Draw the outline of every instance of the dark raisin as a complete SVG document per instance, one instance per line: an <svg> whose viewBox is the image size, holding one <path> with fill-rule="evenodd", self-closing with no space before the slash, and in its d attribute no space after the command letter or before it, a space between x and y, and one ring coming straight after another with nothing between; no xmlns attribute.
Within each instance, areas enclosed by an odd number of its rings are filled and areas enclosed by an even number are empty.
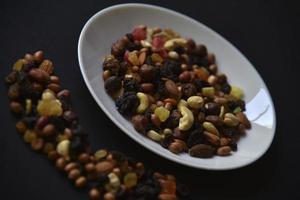
<svg viewBox="0 0 300 200"><path fill-rule="evenodd" d="M205 141L205 139L201 131L202 130L198 130L196 129L194 130L190 133L188 138L187 141L187 146L190 148L195 145L198 144L204 143Z"/></svg>
<svg viewBox="0 0 300 200"><path fill-rule="evenodd" d="M180 118L181 118L181 115L179 111L177 110L173 110L170 115L166 122L166 127L170 128L174 128L178 126Z"/></svg>
<svg viewBox="0 0 300 200"><path fill-rule="evenodd" d="M113 151L111 152L113 159L114 159L118 162L120 163L126 161L126 157L127 158L123 153L117 151Z"/></svg>
<svg viewBox="0 0 300 200"><path fill-rule="evenodd" d="M12 86L11 84L8 90L8 97L11 99L18 99L20 96L20 88L19 84L13 84Z"/></svg>
<svg viewBox="0 0 300 200"><path fill-rule="evenodd" d="M195 55L189 55L189 64L193 65L195 64L199 66L205 67L207 68L209 64L206 58L203 58L199 56Z"/></svg>
<svg viewBox="0 0 300 200"><path fill-rule="evenodd" d="M128 38L126 37L123 38L115 42L112 46L111 50L111 54L117 57L123 56L124 52L125 54L126 47L129 42Z"/></svg>
<svg viewBox="0 0 300 200"><path fill-rule="evenodd" d="M119 112L124 115L129 116L133 114L136 110L139 104L139 101L135 93L133 92L126 92L120 97L116 100L116 106Z"/></svg>
<svg viewBox="0 0 300 200"><path fill-rule="evenodd" d="M245 102L242 100L238 100L234 101L230 101L228 102L228 106L231 111L233 111L235 108L240 107L242 111L245 111Z"/></svg>
<svg viewBox="0 0 300 200"><path fill-rule="evenodd" d="M116 193L115 192L115 196L116 200L127 200L128 199L128 195L129 195L127 190L123 187L120 187Z"/></svg>
<svg viewBox="0 0 300 200"><path fill-rule="evenodd" d="M191 130L197 130L201 132L202 134L203 130L203 126L201 122L195 121L192 127L191 126Z"/></svg>
<svg viewBox="0 0 300 200"><path fill-rule="evenodd" d="M126 50L131 51L138 50L139 51L142 47L140 43L133 42L129 42L127 45Z"/></svg>
<svg viewBox="0 0 300 200"><path fill-rule="evenodd" d="M156 90L158 94L162 96L166 96L167 95L167 91L165 86L165 82L163 81L159 81L157 84L157 90Z"/></svg>
<svg viewBox="0 0 300 200"><path fill-rule="evenodd" d="M227 84L227 78L225 74L220 74L219 76L218 74L218 79L217 79L219 84L224 85L222 84Z"/></svg>
<svg viewBox="0 0 300 200"><path fill-rule="evenodd" d="M181 141L186 141L188 136L188 133L185 131L180 130L178 127L174 129L173 132L173 137L176 139L183 140Z"/></svg>
<svg viewBox="0 0 300 200"><path fill-rule="evenodd" d="M83 138L87 138L88 135L87 134L83 129L82 126L78 125L74 126L76 127L73 126L73 130L72 128L73 135ZM78 121L73 121L72 125L73 124L77 123L78 124Z"/></svg>
<svg viewBox="0 0 300 200"><path fill-rule="evenodd" d="M209 85L210 84L206 81L198 79L197 78L194 82L194 84L198 92L201 92L203 87L208 87Z"/></svg>
<svg viewBox="0 0 300 200"><path fill-rule="evenodd" d="M31 129L34 128L35 124L36 124L37 118L35 117L25 117L24 116L23 121L26 125L26 127L31 128Z"/></svg>
<svg viewBox="0 0 300 200"><path fill-rule="evenodd" d="M104 174L100 174L98 178L98 182L99 186L104 186L107 182L108 184L109 180L108 176Z"/></svg>
<svg viewBox="0 0 300 200"><path fill-rule="evenodd" d="M36 63L34 62L28 62L24 64L22 69L24 72L28 72L32 69L37 67Z"/></svg>
<svg viewBox="0 0 300 200"><path fill-rule="evenodd" d="M180 197L178 198L186 200L191 199L190 197L191 193L188 187L185 185L177 181L176 184L176 194Z"/></svg>
<svg viewBox="0 0 300 200"><path fill-rule="evenodd" d="M237 151L237 147L238 149L237 144L238 143L234 143L230 145L230 146L232 150L233 151Z"/></svg>
<svg viewBox="0 0 300 200"><path fill-rule="evenodd" d="M136 165L137 161L137 160L132 157L126 156L126 160L125 163L126 161L129 165L133 166Z"/></svg>
<svg viewBox="0 0 300 200"><path fill-rule="evenodd" d="M134 40L132 33L127 33L126 36L130 42L133 42Z"/></svg>
<svg viewBox="0 0 300 200"><path fill-rule="evenodd" d="M239 131L237 129L233 128L227 128L223 127L221 133L222 131L222 134L229 137L233 137L238 135L239 133Z"/></svg>
<svg viewBox="0 0 300 200"><path fill-rule="evenodd" d="M188 40L187 38L187 48L193 50L195 49L196 45L196 43L193 39L189 38Z"/></svg>
<svg viewBox="0 0 300 200"><path fill-rule="evenodd" d="M184 52L184 48L179 46L178 46L174 48L174 52L175 51L179 54L183 54Z"/></svg>
<svg viewBox="0 0 300 200"><path fill-rule="evenodd" d="M198 44L194 50L194 54L201 57L205 57L207 54L207 50L206 46L202 44Z"/></svg>
<svg viewBox="0 0 300 200"><path fill-rule="evenodd" d="M135 188L133 192L133 197L132 199L150 200L157 199L158 195L160 191L160 185L158 181L153 177L153 173L151 172L145 172L144 176L141 179L138 184Z"/></svg>
<svg viewBox="0 0 300 200"><path fill-rule="evenodd" d="M65 128L65 124L64 120L60 117L56 117L52 116L53 117L49 117L49 123L53 124L56 128L57 130L62 132Z"/></svg>
<svg viewBox="0 0 300 200"><path fill-rule="evenodd" d="M187 83L188 84L183 84L181 88L181 92L183 96L188 97L195 95L197 91L195 86L193 84Z"/></svg>
<svg viewBox="0 0 300 200"><path fill-rule="evenodd" d="M121 88L122 84L121 79L115 76L112 76L108 78L105 82L105 88L108 94L112 95L116 93Z"/></svg>
<svg viewBox="0 0 300 200"><path fill-rule="evenodd" d="M145 64L149 65L153 65L154 64L152 60L151 56L147 56L145 62Z"/></svg>
<svg viewBox="0 0 300 200"><path fill-rule="evenodd" d="M63 118L69 123L73 123L71 122L78 119L78 118L77 114L74 112L69 110L63 113Z"/></svg>
<svg viewBox="0 0 300 200"><path fill-rule="evenodd" d="M174 139L173 135L169 134L167 135L165 135L163 139L162 138L161 143L162 147L167 148L168 148L168 147L174 140Z"/></svg>
<svg viewBox="0 0 300 200"><path fill-rule="evenodd" d="M8 76L5 77L5 83L9 84L10 85L16 82L17 78L17 71L15 71L11 72Z"/></svg>
<svg viewBox="0 0 300 200"><path fill-rule="evenodd" d="M124 91L127 92L138 92L140 89L140 84L134 79L128 79L124 80L124 85L123 83Z"/></svg>
<svg viewBox="0 0 300 200"><path fill-rule="evenodd" d="M81 137L77 136L73 136L71 142L70 148L71 152L71 156L73 157L74 155L74 157L79 154L83 152L84 152L85 149L84 142L83 142Z"/></svg>
<svg viewBox="0 0 300 200"><path fill-rule="evenodd" d="M119 71L118 76L124 76L126 74L128 63L125 61L124 61L120 63L120 67Z"/></svg>
<svg viewBox="0 0 300 200"><path fill-rule="evenodd" d="M151 65L150 65L145 64L141 66L140 71L140 75L143 81L146 82L152 82L153 79L155 74L154 75L155 71L155 68Z"/></svg>
<svg viewBox="0 0 300 200"><path fill-rule="evenodd" d="M220 105L214 102L210 102L205 104L206 112L207 115L219 115L220 111Z"/></svg>
<svg viewBox="0 0 300 200"><path fill-rule="evenodd" d="M230 94L231 90L231 86L229 84L225 84L221 86L221 91L225 93L226 94Z"/></svg>
<svg viewBox="0 0 300 200"><path fill-rule="evenodd" d="M118 75L119 70L120 68L120 64L118 60L114 58L108 58L110 59L105 59L105 61L103 63L103 69L106 70L110 70L111 74L114 75Z"/></svg>
<svg viewBox="0 0 300 200"><path fill-rule="evenodd" d="M160 72L161 76L164 77L171 79L174 81L176 81L177 80L179 75L181 72L181 65L178 61L172 60L168 60L164 61L164 62Z"/></svg>

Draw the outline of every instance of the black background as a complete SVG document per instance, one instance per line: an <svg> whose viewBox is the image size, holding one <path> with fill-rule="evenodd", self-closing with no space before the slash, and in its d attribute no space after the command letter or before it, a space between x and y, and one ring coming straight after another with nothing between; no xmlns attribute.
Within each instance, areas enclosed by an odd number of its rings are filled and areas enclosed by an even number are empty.
<svg viewBox="0 0 300 200"><path fill-rule="evenodd" d="M0 0L0 74L1 80L9 72L14 61L21 57L27 52L31 52L41 49L45 52L47 57L53 60L56 66L56 72L60 76L63 87L70 89L72 93L73 105L78 112L83 126L90 135L90 139L94 148L106 148L119 150L139 160L143 161L152 169L175 174L183 182L188 184L192 190L194 199L300 199L299 187L300 183L300 155L300 133L297 127L299 123L299 101L297 95L298 74L295 69L299 68L300 20L300 10L298 4L287 1L218 1L214 0L198 1L146 1L150 3L163 6L178 11L196 19L212 28L234 44L252 62L267 84L273 98L277 115L277 126L275 138L271 147L264 156L252 165L236 170L219 172L199 170L182 166L163 159L147 150L129 138L112 123L96 104L85 85L80 72L77 57L77 44L80 32L86 21L96 12L110 5L126 1L43 1L39 0L23 1L14 0L10 1ZM68 180L54 169L47 159L31 151L14 129L14 120L8 109L8 101L4 84L0 84L0 122L1 126L0 135L0 199L74 199L87 199L86 193L74 189Z"/></svg>

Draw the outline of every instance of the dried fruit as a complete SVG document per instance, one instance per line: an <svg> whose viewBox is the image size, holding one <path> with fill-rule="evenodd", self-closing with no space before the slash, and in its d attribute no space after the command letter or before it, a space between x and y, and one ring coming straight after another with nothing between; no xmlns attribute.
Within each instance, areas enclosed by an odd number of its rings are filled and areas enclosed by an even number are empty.
<svg viewBox="0 0 300 200"><path fill-rule="evenodd" d="M37 107L37 112L38 110L39 115L44 116L61 116L63 112L61 102L57 99L56 98L52 92L48 90L45 90L42 95L42 100L39 100Z"/></svg>
<svg viewBox="0 0 300 200"><path fill-rule="evenodd" d="M154 112L155 115L159 118L161 122L163 122L167 120L170 114L170 111L165 108L161 106L162 107L157 107Z"/></svg>
<svg viewBox="0 0 300 200"><path fill-rule="evenodd" d="M114 94L120 90L122 84L120 79L119 78L115 76L112 76L108 78L105 82L105 88L108 94L112 95Z"/></svg>
<svg viewBox="0 0 300 200"><path fill-rule="evenodd" d="M137 27L133 30L132 35L134 40L138 40L138 41L146 39L147 34L146 29L146 27L144 26L139 26Z"/></svg>
<svg viewBox="0 0 300 200"><path fill-rule="evenodd" d="M188 97L194 96L195 95L197 91L194 85L189 83L185 84L183 84L181 88L181 92L183 96Z"/></svg>
<svg viewBox="0 0 300 200"><path fill-rule="evenodd" d="M118 110L120 113L128 116L134 113L136 110L139 104L139 102L138 98L135 94L134 92L126 92L120 97L116 100L116 106L118 109Z"/></svg>

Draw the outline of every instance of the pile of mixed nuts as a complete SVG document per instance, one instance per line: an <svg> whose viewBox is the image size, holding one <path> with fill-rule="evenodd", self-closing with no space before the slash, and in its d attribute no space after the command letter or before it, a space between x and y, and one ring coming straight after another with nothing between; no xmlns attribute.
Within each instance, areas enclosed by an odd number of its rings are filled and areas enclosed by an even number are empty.
<svg viewBox="0 0 300 200"><path fill-rule="evenodd" d="M24 141L30 145L32 149L45 155L55 164L56 168L66 173L67 177L79 188L85 188L89 190L89 195L92 200L102 199L106 200L129 199L133 200L138 199L150 200L155 199L166 200L189 199L189 193L186 187L178 183L173 175L165 175L147 170L141 162L137 162L121 153L102 149L93 153L87 139L87 134L83 130L79 123L78 117L75 112L71 109L70 94L68 90L61 88L59 78L53 74L54 65L50 60L44 59L43 51L38 51L32 55L27 53L24 58L19 60L14 64L12 72L5 78L8 88L8 96L10 100L10 108L19 120L16 124L17 131L23 136Z"/></svg>
<svg viewBox="0 0 300 200"><path fill-rule="evenodd" d="M240 137L245 134L245 129L250 129L251 125L245 114L245 103L242 99L244 93L240 88L232 86L228 83L226 75L218 72L214 54L208 52L206 46L202 44L196 44L194 40L182 38L179 34L170 29L151 28L141 25L114 43L111 48L111 55L106 56L103 65L103 77L107 93L115 99L117 108L120 113L131 120L135 129L174 153L188 152L191 156L204 158L211 157L216 154L220 156L227 156L237 149L237 142Z"/></svg>

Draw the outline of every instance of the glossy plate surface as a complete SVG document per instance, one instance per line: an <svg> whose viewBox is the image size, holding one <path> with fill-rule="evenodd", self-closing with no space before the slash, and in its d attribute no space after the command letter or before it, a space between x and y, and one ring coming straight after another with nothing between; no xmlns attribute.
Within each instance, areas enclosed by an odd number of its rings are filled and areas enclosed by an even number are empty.
<svg viewBox="0 0 300 200"><path fill-rule="evenodd" d="M253 66L234 46L221 36L206 26L186 16L164 8L143 4L122 4L103 9L88 20L83 29L80 36L78 46L78 58L82 74L90 92L100 107L113 122L130 137L148 149L163 157L178 163L192 167L210 170L222 170L238 168L249 164L255 161L265 153L271 144L275 133L276 122L275 113L272 100L264 82ZM104 83L102 77L102 64L104 56L109 54L112 43L125 34L131 31L133 27L140 24L144 24L150 27L154 27L171 28L178 32L184 37L192 37L196 42L205 44L210 52L215 53L219 70L227 75L230 83L244 89L246 105L247 110L246 114L252 123L252 128L238 143L238 151L227 157L222 157L216 156L209 159L192 158L188 154L176 155L165 149L156 143L136 132L130 122L117 112L114 102L106 93L104 89Z"/></svg>

